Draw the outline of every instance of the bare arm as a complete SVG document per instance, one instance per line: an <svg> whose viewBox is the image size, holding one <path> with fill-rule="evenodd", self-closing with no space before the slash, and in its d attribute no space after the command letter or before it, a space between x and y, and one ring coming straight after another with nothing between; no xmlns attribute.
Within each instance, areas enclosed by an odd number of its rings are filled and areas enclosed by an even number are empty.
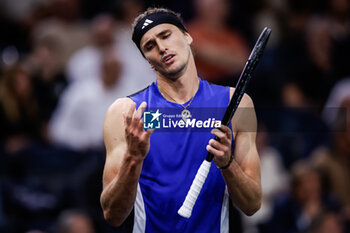
<svg viewBox="0 0 350 233"><path fill-rule="evenodd" d="M260 162L255 142L257 123L253 103L249 96L244 95L241 102L240 107L237 111L232 120L232 126L235 137L235 145L233 154L234 156L232 162L228 168L221 170L222 174L227 185L230 197L235 205L241 209L246 215L252 215L260 208L261 200ZM211 132L220 138L220 142L216 142L215 140L210 140L207 149L214 154L214 161L218 167L224 166L229 160L232 152L231 151L232 132L227 126L222 126L220 130L216 129Z"/></svg>
<svg viewBox="0 0 350 233"><path fill-rule="evenodd" d="M104 124L104 137L107 155L104 169L103 180L103 190L100 199L105 218L108 222L115 226L120 226L131 212L136 198L137 186L143 164L143 160L147 154L149 149L149 139L152 131L144 131L142 123L140 119L147 104L142 103L137 111L136 104L131 100L127 98L117 100L109 109L107 112Z"/></svg>

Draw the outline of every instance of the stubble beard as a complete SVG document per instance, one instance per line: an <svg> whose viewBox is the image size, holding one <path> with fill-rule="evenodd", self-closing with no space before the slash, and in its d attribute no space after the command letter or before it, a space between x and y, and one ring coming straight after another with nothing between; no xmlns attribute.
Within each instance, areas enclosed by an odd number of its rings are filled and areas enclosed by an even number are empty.
<svg viewBox="0 0 350 233"><path fill-rule="evenodd" d="M188 54L187 60L180 65L180 67L172 71L166 71L160 72L162 76L166 77L167 78L175 81L176 80L182 76L186 71L188 67L189 61L189 59L190 55Z"/></svg>

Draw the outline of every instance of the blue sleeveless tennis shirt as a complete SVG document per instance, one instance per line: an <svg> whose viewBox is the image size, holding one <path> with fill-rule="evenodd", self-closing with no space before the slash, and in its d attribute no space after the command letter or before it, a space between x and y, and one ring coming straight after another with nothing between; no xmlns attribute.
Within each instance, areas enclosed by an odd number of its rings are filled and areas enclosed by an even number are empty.
<svg viewBox="0 0 350 233"><path fill-rule="evenodd" d="M184 218L177 214L177 210L181 207L198 169L207 155L206 146L211 138L214 138L209 129L203 131L182 129L172 130L156 130L150 137L150 149L144 161L139 181L134 209L134 221L133 232L138 233L176 232L181 233L215 233L228 232L229 225L228 220L228 195L225 183L219 169L213 164L192 212L192 216L188 219ZM202 114L204 118L212 118L211 109L221 109L219 116L215 118L220 121L229 102L230 88L211 84L206 81L200 79L199 88L190 105L187 109L203 109ZM147 102L147 109L172 109L180 114L189 101L183 105L171 102L165 99L158 90L157 84L153 83L145 89L129 97L139 106L143 101Z"/></svg>

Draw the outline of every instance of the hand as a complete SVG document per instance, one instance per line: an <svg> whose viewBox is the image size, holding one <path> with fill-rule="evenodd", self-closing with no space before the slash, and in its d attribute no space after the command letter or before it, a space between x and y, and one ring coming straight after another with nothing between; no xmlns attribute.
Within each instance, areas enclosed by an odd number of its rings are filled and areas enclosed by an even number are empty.
<svg viewBox="0 0 350 233"><path fill-rule="evenodd" d="M221 125L221 126L217 128L212 130L211 133L216 136L220 139L220 142L213 139L210 139L208 144L206 148L208 152L212 153L214 156L214 161L217 166L218 167L222 167L228 164L229 161L231 156L232 133L232 131L227 126L223 125Z"/></svg>
<svg viewBox="0 0 350 233"><path fill-rule="evenodd" d="M140 119L147 105L146 102L142 102L138 109L136 111L136 105L137 104L133 103L127 114L123 112L124 123L125 127L125 136L127 144L127 150L130 156L143 160L146 156L149 150L150 144L150 137L154 130L149 130L145 131L143 127L143 121Z"/></svg>

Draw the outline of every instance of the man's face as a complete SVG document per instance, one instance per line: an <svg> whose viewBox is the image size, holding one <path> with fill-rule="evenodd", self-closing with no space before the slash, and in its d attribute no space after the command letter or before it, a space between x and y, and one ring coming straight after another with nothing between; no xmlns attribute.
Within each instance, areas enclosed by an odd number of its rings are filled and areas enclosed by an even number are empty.
<svg viewBox="0 0 350 233"><path fill-rule="evenodd" d="M190 44L192 43L192 37L187 33L183 33L180 29L175 26L171 24L161 24L154 27L144 34L142 38L140 43L142 52L143 52L146 58L152 67L153 68L164 77L175 79L181 76L186 70L191 54Z"/></svg>

